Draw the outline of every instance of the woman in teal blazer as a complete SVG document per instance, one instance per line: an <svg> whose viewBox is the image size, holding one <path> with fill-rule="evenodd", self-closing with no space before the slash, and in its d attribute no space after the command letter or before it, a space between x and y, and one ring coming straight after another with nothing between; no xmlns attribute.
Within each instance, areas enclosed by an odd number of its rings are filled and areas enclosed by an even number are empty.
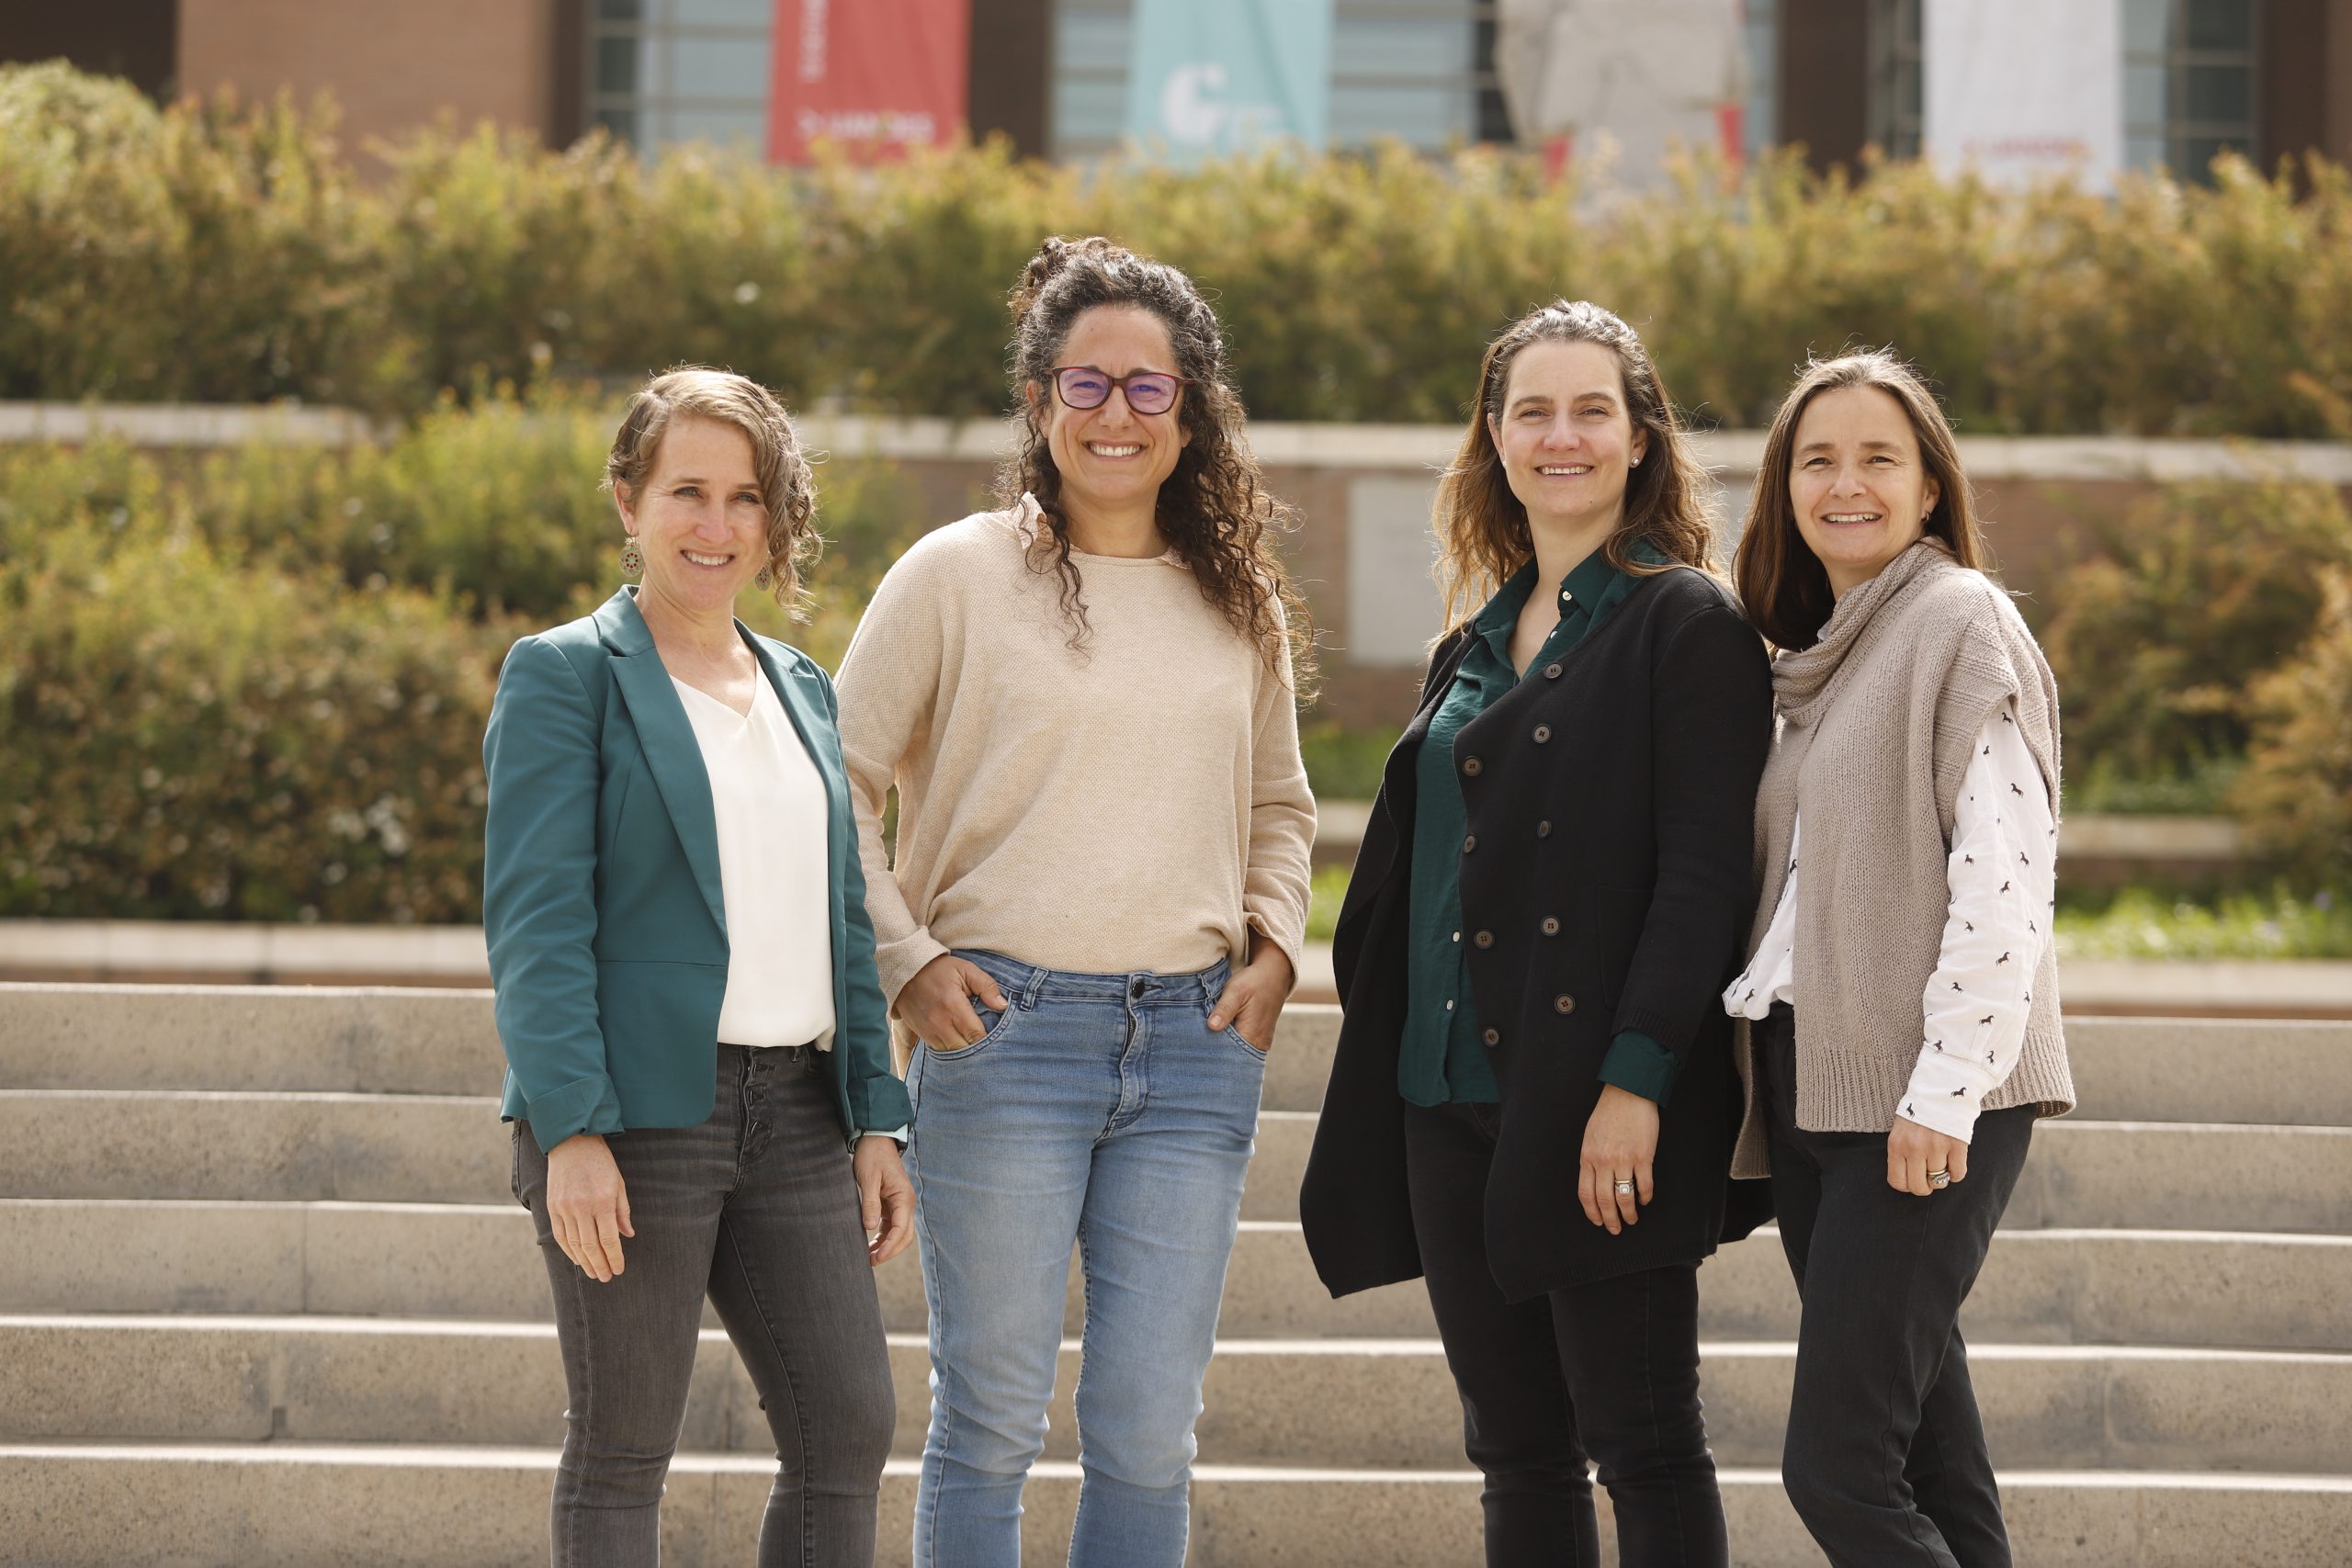
<svg viewBox="0 0 2352 1568"><path fill-rule="evenodd" d="M505 662L488 728L484 916L507 1072L502 1113L514 1124L514 1196L533 1212L551 1286L571 1401L550 1521L557 1565L655 1562L662 1483L680 1430L705 1298L714 1305L758 1385L781 1461L761 1536L760 1562L870 1565L878 1486L896 1411L872 1269L904 1248L911 1234L912 1192L899 1161L910 1106L894 1072L830 682L814 660L736 622L733 600L755 580L788 599L812 533L813 487L785 411L764 389L730 374L683 369L654 379L631 403L606 473L628 541L623 567L644 574L589 616L519 641Z"/></svg>

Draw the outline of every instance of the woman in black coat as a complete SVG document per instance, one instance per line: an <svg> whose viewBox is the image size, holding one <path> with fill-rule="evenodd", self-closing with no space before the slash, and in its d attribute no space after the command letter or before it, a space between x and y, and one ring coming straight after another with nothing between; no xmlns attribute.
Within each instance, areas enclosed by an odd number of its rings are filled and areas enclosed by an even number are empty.
<svg viewBox="0 0 2352 1568"><path fill-rule="evenodd" d="M1595 1564L1600 1562L1588 1457L1611 1492L1624 1568L1726 1564L1725 1528L1697 1396L1696 1268L1723 1237L1746 1233L1762 1215L1727 1212L1729 1157L1740 1104L1720 997L1752 910L1751 811L1772 725L1770 678L1762 644L1714 577L1699 473L1644 345L1624 321L1589 303L1560 301L1529 314L1487 348L1476 414L1435 507L1451 629L1438 640L1418 712L1390 756L1335 935L1335 964L1346 1017L1300 1203L1306 1241L1334 1295L1424 1275L1464 1409L1467 1454L1482 1470L1489 1565Z"/></svg>

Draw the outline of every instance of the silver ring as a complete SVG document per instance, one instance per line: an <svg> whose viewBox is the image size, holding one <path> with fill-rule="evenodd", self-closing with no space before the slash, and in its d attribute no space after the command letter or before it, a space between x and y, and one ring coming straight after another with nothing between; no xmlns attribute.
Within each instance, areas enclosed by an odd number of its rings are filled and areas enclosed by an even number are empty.
<svg viewBox="0 0 2352 1568"><path fill-rule="evenodd" d="M1932 1190L1940 1190L1950 1186L1952 1179L1948 1169L1940 1169L1928 1173L1927 1179Z"/></svg>
<svg viewBox="0 0 2352 1568"><path fill-rule="evenodd" d="M1633 1180L1622 1179L1613 1182L1613 1190L1620 1196L1631 1196L1636 1192L1636 1184Z"/></svg>

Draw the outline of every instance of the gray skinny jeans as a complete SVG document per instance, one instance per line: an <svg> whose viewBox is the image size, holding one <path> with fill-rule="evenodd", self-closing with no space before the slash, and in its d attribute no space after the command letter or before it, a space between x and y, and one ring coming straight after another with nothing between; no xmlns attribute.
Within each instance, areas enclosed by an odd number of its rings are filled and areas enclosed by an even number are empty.
<svg viewBox="0 0 2352 1568"><path fill-rule="evenodd" d="M810 1047L755 1051L720 1044L714 1114L696 1128L633 1130L609 1139L627 1190L635 1237L623 1239L626 1270L607 1284L588 1278L554 1243L546 1207L547 1161L525 1121L514 1123L514 1195L531 1211L549 1277L568 1388L566 1438L552 1494L551 1559L555 1568L636 1568L659 1562L659 1499L683 1423L706 1294L751 1373L775 1443L779 1467L763 1522L757 1562L763 1568L871 1568L880 1480L893 1434L895 1404L883 1327L851 1168L830 1090Z"/></svg>

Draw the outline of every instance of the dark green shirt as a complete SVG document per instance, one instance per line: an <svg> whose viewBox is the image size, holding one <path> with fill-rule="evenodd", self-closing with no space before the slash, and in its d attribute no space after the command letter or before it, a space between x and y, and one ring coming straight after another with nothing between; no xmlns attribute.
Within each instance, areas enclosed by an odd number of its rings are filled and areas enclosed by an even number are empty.
<svg viewBox="0 0 2352 1568"><path fill-rule="evenodd" d="M1475 1017L1461 928L1459 874L1467 818L1452 750L1459 730L1523 678L1510 661L1510 639L1535 583L1536 568L1531 560L1473 617L1471 641L1419 748L1408 942L1408 1003L1399 1052L1399 1090L1412 1103L1493 1102L1499 1095ZM1561 619L1528 666L1532 671L1558 658L1591 633L1623 599L1638 581L1619 570L1598 549L1570 571L1561 584ZM1672 1054L1645 1034L1627 1030L1615 1036L1600 1078L1663 1105L1671 1089L1676 1066ZM1665 563L1640 545L1641 559Z"/></svg>

